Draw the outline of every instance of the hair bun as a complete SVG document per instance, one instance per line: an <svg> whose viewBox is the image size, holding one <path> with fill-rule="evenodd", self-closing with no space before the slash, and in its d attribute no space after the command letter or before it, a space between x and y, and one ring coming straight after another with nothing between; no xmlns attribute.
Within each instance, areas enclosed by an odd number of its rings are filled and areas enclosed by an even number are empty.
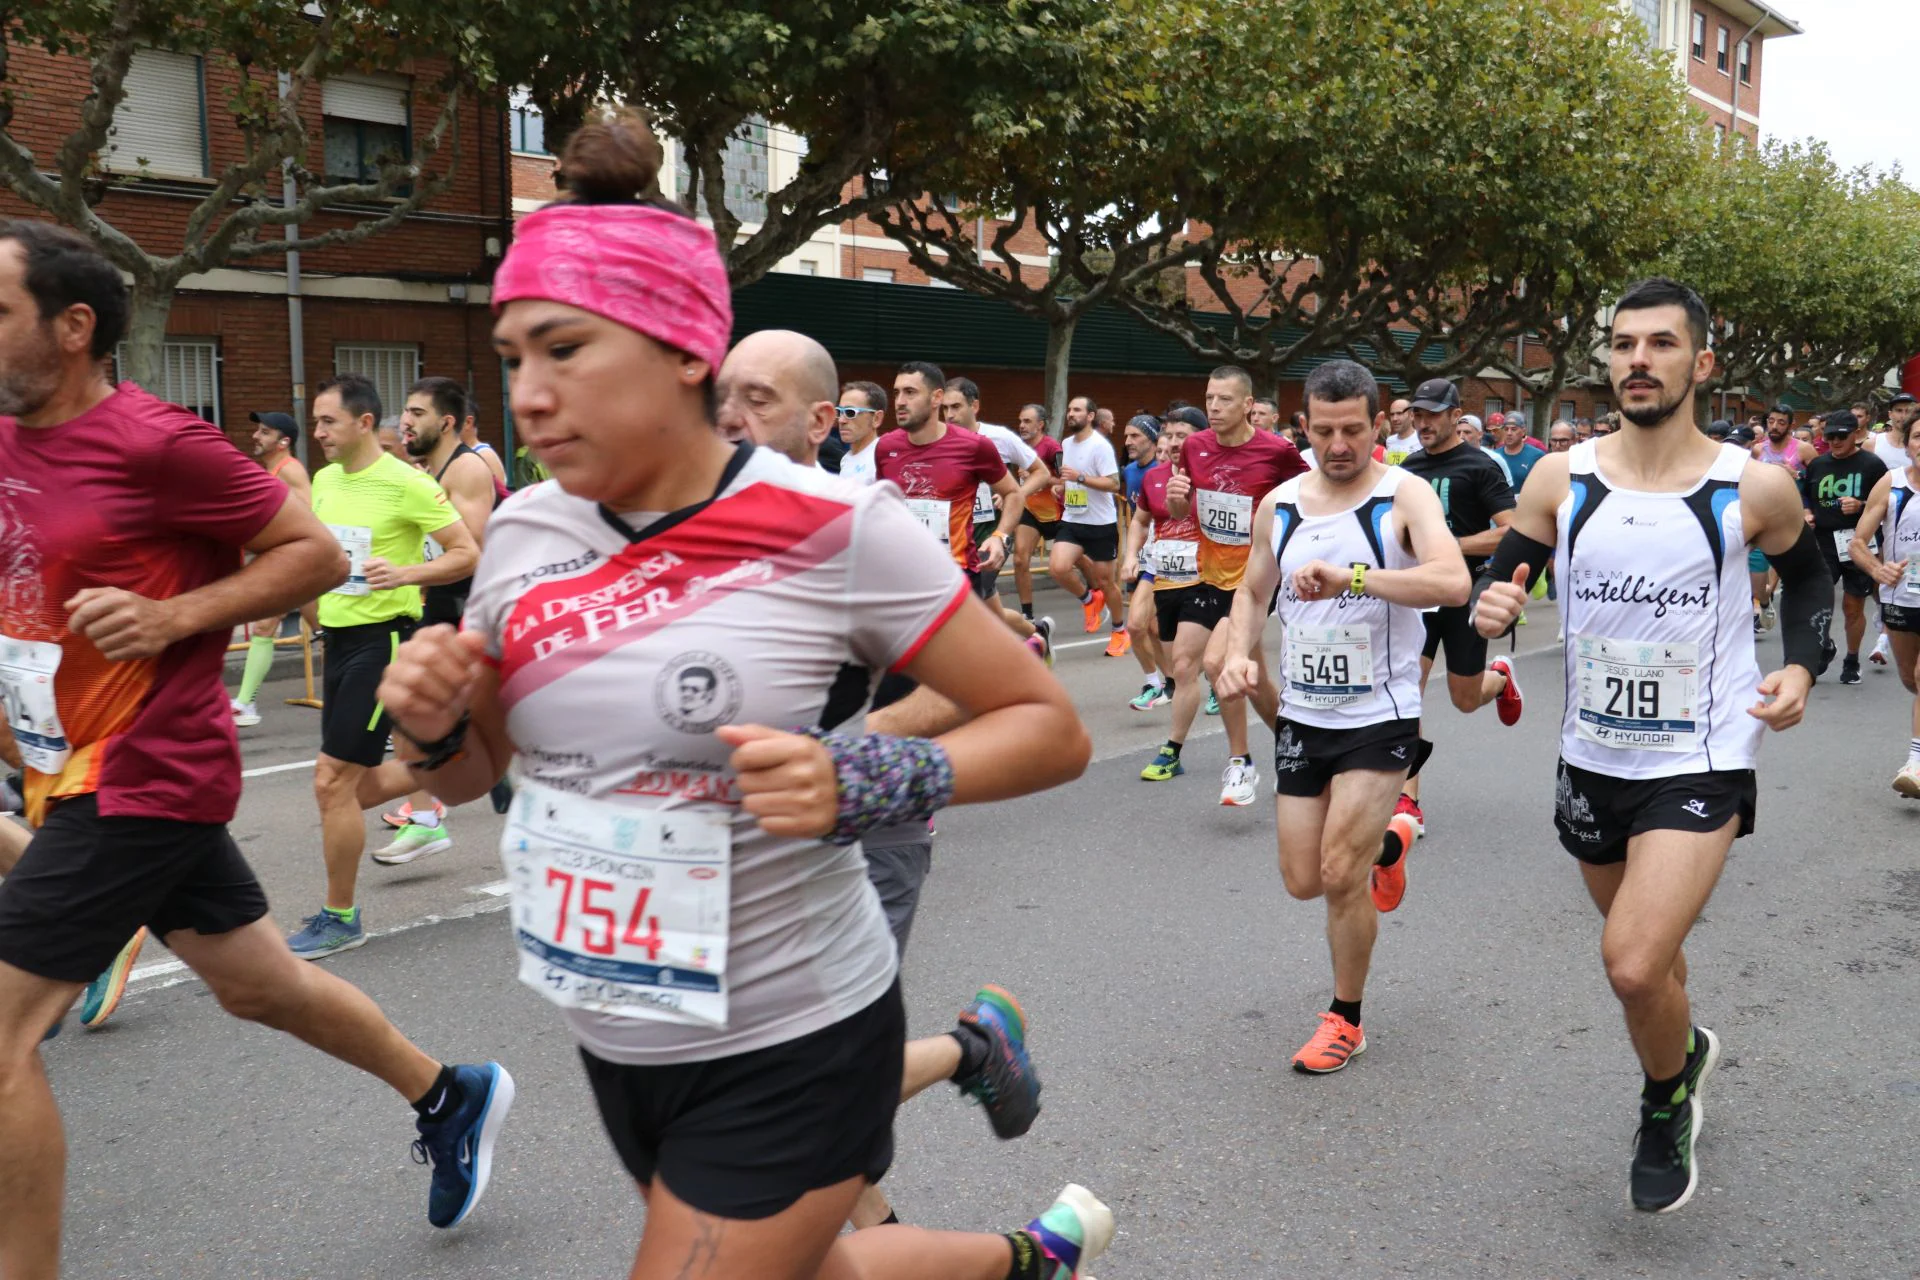
<svg viewBox="0 0 1920 1280"><path fill-rule="evenodd" d="M601 111L568 138L559 161L559 174L572 199L584 203L631 203L658 195L657 180L664 161L663 148L642 112L628 107Z"/></svg>

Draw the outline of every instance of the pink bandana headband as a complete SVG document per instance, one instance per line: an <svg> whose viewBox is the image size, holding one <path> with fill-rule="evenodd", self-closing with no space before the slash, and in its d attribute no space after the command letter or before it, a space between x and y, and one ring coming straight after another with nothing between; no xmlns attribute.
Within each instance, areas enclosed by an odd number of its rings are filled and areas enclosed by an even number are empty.
<svg viewBox="0 0 1920 1280"><path fill-rule="evenodd" d="M717 371L730 344L732 317L728 279L711 230L686 216L644 205L558 203L549 205L523 219L493 282L492 305L496 313L509 301L531 298L558 302L597 314L708 362Z"/></svg>

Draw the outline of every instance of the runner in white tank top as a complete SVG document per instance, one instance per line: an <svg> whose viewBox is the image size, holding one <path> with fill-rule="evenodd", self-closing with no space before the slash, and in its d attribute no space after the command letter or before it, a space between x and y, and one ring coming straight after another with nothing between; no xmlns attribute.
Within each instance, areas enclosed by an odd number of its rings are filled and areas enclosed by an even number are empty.
<svg viewBox="0 0 1920 1280"><path fill-rule="evenodd" d="M1892 779L1893 789L1907 799L1920 799L1920 431L1911 431L1905 450L1909 465L1884 475L1868 496L1851 550L1853 563L1877 582L1885 636L1894 664L1906 689L1915 695L1908 759ZM1870 546L1872 532L1879 533L1879 549Z"/></svg>
<svg viewBox="0 0 1920 1280"><path fill-rule="evenodd" d="M1785 467L1762 465L1737 446L1715 445L1693 425L1694 401L1713 368L1706 306L1690 288L1657 278L1633 286L1616 305L1610 345L1611 382L1625 422L1619 434L1541 460L1522 493L1513 524L1475 590L1474 625L1488 638L1507 634L1526 604L1528 584L1557 552L1564 624L1567 697L1556 798L1556 825L1606 920L1602 956L1646 1077L1629 1193L1636 1208L1663 1212L1684 1206L1698 1182L1693 1148L1700 1117L1698 1095L1718 1058L1718 1039L1691 1021L1681 946L1713 889L1733 840L1753 829L1756 788L1752 766L1761 728L1786 729L1800 720L1820 657L1833 582L1803 516L1798 490ZM1783 579L1782 638L1789 665L1763 678L1755 659L1743 561L1750 546L1762 551Z"/></svg>
<svg viewBox="0 0 1920 1280"><path fill-rule="evenodd" d="M1326 898L1335 997L1318 1030L1293 1059L1296 1070L1320 1074L1339 1070L1367 1047L1360 1010L1380 912L1396 909L1405 893L1405 856L1416 837L1411 817L1394 812L1402 786L1429 750L1419 735L1423 607L1464 604L1470 577L1437 495L1415 476L1372 459L1372 425L1380 394L1372 374L1350 361L1333 361L1315 370L1305 385L1309 436L1320 466L1282 483L1263 498L1255 512L1248 567L1233 601L1228 653L1217 686L1222 699L1245 696L1264 678L1257 655L1270 600L1285 632L1275 756L1279 857L1287 892L1300 899Z"/></svg>

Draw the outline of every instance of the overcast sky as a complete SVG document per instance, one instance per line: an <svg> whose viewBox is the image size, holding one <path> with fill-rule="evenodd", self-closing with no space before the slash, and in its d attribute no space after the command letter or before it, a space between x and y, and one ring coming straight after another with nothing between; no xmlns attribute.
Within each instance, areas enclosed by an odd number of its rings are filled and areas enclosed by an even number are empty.
<svg viewBox="0 0 1920 1280"><path fill-rule="evenodd" d="M1920 187L1920 0L1770 0L1772 7L1797 23L1805 34L1766 40L1763 55L1760 117L1764 134L1784 138L1814 137L1826 142L1842 166L1901 164L1907 184Z"/></svg>

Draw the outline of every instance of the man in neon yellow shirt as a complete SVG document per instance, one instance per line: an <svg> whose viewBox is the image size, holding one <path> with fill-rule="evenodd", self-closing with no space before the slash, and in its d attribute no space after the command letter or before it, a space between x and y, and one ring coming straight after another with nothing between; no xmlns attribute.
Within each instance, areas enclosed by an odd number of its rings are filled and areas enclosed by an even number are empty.
<svg viewBox="0 0 1920 1280"><path fill-rule="evenodd" d="M382 411L375 386L361 375L343 374L322 384L313 399L313 437L331 464L312 476L313 510L348 554L348 580L318 600L318 618L327 638L321 746L314 777L328 874L325 905L288 940L294 954L310 960L362 945L366 937L355 897L360 860L365 850L364 811L406 794L413 786L405 767L383 764L390 725L377 693L386 665L423 613L421 587L456 582L471 576L478 559L478 543L435 480L384 452L376 430ZM444 550L429 562L424 553L428 536Z"/></svg>

